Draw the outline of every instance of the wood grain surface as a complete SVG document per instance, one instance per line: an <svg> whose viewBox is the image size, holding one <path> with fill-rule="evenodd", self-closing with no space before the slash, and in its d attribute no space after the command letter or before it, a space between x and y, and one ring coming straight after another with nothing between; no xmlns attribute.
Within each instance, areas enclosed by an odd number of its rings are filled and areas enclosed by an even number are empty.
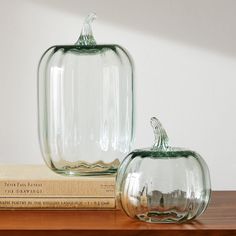
<svg viewBox="0 0 236 236"><path fill-rule="evenodd" d="M118 235L120 236L125 235L129 236L134 235L146 235L144 236L159 235L167 236L171 235L180 236L189 235L193 236L197 235L232 236L236 235L236 191L216 191L218 192L213 192L211 201L209 206L205 213L195 220L189 223L181 224L153 224L136 221L129 218L121 211L118 210L110 211L39 211L33 210L29 211L16 211L12 210L4 211L0 211L0 235L23 235L28 236L49 235L61 235L65 236L80 235L91 236L95 235L114 236Z"/></svg>

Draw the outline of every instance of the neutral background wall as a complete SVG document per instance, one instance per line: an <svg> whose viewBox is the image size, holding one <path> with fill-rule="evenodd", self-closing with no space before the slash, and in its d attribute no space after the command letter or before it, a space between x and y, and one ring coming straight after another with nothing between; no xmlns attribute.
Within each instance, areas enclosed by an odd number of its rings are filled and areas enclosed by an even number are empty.
<svg viewBox="0 0 236 236"><path fill-rule="evenodd" d="M135 146L143 147L152 145L153 137L149 122L150 117L154 115L158 116L167 130L172 145L188 147L199 152L205 159L209 166L211 174L213 189L236 189L236 58L236 1L224 0L165 0L161 1L157 0L130 1L124 0L101 0L97 1L87 0L0 0L0 154L0 163L23 163L34 164L43 162L38 146L37 127L36 73L39 58L45 49L54 44L70 44L75 42L79 35L83 19L88 12L93 11L99 16L93 27L97 42L104 43L117 43L127 48L134 59L136 70L136 105L137 109Z"/></svg>

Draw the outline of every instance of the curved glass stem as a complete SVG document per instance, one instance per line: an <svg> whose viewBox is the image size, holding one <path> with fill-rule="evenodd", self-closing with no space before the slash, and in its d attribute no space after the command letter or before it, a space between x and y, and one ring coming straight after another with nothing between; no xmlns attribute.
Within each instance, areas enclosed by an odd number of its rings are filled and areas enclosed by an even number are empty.
<svg viewBox="0 0 236 236"><path fill-rule="evenodd" d="M168 144L168 137L166 132L159 120L155 117L152 117L150 121L151 125L153 129L155 139L154 141L153 150L161 149L164 150L168 149L169 145Z"/></svg>
<svg viewBox="0 0 236 236"><path fill-rule="evenodd" d="M91 25L92 23L96 18L96 14L94 13L90 13L85 19L83 25L80 36L76 43L74 44L79 45L96 45L96 42L94 38Z"/></svg>

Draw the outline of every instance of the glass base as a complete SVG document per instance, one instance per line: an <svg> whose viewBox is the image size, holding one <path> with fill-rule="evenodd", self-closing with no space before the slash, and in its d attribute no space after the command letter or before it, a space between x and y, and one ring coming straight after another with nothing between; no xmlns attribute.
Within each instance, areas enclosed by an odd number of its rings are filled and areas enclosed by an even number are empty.
<svg viewBox="0 0 236 236"><path fill-rule="evenodd" d="M54 165L50 167L56 173L68 176L90 176L109 175L113 175L117 173L117 170L120 164L119 160L115 159L113 162L109 163L104 163L103 161L99 161L95 163L89 163L84 161L72 162L66 162L60 163L59 168L58 168Z"/></svg>
<svg viewBox="0 0 236 236"><path fill-rule="evenodd" d="M139 220L150 223L180 223L191 219L187 219L189 218L189 216L188 212L180 212L180 213L173 211L160 212L156 211L150 211L143 214L140 214L136 216Z"/></svg>

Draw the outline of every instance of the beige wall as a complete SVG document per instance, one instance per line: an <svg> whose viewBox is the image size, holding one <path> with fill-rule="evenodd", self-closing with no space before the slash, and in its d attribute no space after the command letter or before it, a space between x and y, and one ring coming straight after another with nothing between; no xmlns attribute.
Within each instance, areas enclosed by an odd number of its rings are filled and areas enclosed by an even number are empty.
<svg viewBox="0 0 236 236"><path fill-rule="evenodd" d="M225 0L193 0L133 1L121 0L117 1L65 0L0 0L0 154L0 163L42 163L37 137L37 117L36 78L37 64L41 55L45 49L54 44L69 44L75 42L79 34L83 18L89 11L97 12L98 18L94 25L94 33L98 43L119 43L128 49L133 57L136 67L137 116L136 123L136 147L150 146L153 140L152 133L149 123L149 118L154 115L158 116L167 130L171 143L175 146L184 146L196 150L204 157L210 168L212 179L213 189L236 189L236 30L236 1Z"/></svg>

